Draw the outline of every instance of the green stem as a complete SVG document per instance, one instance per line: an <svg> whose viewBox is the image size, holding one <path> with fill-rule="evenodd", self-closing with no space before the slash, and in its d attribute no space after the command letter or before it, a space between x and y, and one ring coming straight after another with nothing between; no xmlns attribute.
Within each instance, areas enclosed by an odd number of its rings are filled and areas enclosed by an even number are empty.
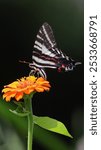
<svg viewBox="0 0 101 150"><path fill-rule="evenodd" d="M25 106L28 111L29 111L28 118L28 137L27 150L32 150L33 134L33 125L34 127L33 118L32 105L32 98L29 96L23 100L25 100Z"/></svg>

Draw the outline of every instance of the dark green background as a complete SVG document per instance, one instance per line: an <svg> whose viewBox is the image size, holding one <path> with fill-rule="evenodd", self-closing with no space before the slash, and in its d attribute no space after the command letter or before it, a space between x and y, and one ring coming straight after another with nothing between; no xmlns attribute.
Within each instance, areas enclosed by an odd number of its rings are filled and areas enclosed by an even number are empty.
<svg viewBox="0 0 101 150"><path fill-rule="evenodd" d="M84 19L83 12L84 14L83 5L83 0L28 0L0 0L0 61L0 78L1 90L3 85L7 84L23 76L27 76L30 70L28 66L24 64L19 63L19 60L25 60L31 62L32 50L36 35L40 27L44 22L48 22L51 26L53 30L55 38L57 42L58 47L64 51L67 55L71 56L74 60L82 62L82 65L76 67L73 72L63 73L59 73L51 69L47 71L48 76L48 80L50 81L52 87L49 93L36 94L35 99L33 103L34 109L34 115L49 116L59 120L64 123L72 135L75 138L71 140L65 137L60 137L67 142L67 144L75 145L77 141L83 134L83 109L84 105L83 94L83 69L84 47ZM43 149L37 142L34 149L36 150Z"/></svg>

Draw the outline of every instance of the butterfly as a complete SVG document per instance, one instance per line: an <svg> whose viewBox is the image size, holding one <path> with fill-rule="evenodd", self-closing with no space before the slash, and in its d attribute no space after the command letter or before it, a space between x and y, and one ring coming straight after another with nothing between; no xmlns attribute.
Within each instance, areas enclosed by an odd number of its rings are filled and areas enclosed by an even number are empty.
<svg viewBox="0 0 101 150"><path fill-rule="evenodd" d="M38 34L37 34L35 42L33 47L32 58L32 63L29 63L29 66L31 69L30 75L35 74L33 75L41 76L46 79L47 79L47 76L45 70L47 68L57 69L58 72L67 72L73 70L73 68L77 65L81 64L81 62L76 62L71 58L68 56L57 47L57 43L56 43L52 29L50 25L46 22L41 26L41 28L39 30Z"/></svg>

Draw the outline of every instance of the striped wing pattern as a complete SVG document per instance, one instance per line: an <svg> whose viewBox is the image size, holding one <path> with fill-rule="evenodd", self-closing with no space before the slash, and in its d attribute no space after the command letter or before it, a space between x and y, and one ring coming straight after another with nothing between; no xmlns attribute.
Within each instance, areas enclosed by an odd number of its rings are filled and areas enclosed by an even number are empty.
<svg viewBox="0 0 101 150"><path fill-rule="evenodd" d="M60 58L61 56L58 49L57 48L57 44L56 44L52 29L51 28L49 25L50 24L44 23L40 29L37 35L36 40L34 46L34 48L32 58L33 61L36 66L36 67L41 68L55 68L57 67L56 63L57 65L57 60L60 54Z"/></svg>
<svg viewBox="0 0 101 150"><path fill-rule="evenodd" d="M32 68L31 73L36 73L40 75L45 78L46 78L46 74L44 70L46 68L57 68L57 62L59 57L61 57L61 52L63 56L63 53L59 50L58 50L53 33L53 32L49 24L48 23L44 23L41 28L40 28L38 33L36 37L35 43L33 47L34 48L32 56L32 60L34 62L29 64L29 66Z"/></svg>
<svg viewBox="0 0 101 150"><path fill-rule="evenodd" d="M29 63L29 67L32 69L30 73L31 74L36 74L43 77L43 78L47 78L45 71L45 68L51 68L56 69L56 68L60 70L61 70L61 68L65 70L65 71L72 70L73 68L73 64L74 62L60 50L57 47L57 46L54 36L53 32L49 24L45 22L41 27L39 30L38 34L37 34L35 42L33 47L32 62L33 63ZM63 61L63 65L62 63ZM72 65L71 63L72 61Z"/></svg>

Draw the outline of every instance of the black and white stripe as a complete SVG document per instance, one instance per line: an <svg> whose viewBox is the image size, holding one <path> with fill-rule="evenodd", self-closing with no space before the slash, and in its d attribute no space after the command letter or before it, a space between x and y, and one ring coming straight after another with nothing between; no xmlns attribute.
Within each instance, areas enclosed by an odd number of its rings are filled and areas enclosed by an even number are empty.
<svg viewBox="0 0 101 150"><path fill-rule="evenodd" d="M48 23L44 23L41 28L40 28L38 33L36 37L35 43L33 47L34 48L33 50L32 59L32 63L29 63L29 65L32 70L31 69L31 74L33 73L35 74L36 72L38 76L39 75L45 78L46 78L45 68L49 68L58 69L59 71L64 70L64 71L73 70L73 68L76 64L76 63L60 50L57 48L57 44L56 44L53 32L49 24Z"/></svg>

